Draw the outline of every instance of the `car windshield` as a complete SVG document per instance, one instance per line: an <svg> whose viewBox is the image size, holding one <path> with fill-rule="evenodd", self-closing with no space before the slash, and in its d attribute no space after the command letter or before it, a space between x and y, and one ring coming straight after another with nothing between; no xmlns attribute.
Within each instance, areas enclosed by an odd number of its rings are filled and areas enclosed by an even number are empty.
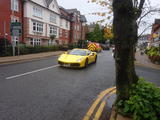
<svg viewBox="0 0 160 120"><path fill-rule="evenodd" d="M71 50L73 51L69 52L69 54L74 55L78 55L85 56L86 55L86 51L82 50Z"/></svg>

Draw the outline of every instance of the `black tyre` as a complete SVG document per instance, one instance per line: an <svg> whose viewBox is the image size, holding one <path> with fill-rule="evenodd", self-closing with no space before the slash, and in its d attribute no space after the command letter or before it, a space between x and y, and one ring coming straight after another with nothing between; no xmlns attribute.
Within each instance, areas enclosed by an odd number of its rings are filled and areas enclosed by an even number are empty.
<svg viewBox="0 0 160 120"><path fill-rule="evenodd" d="M88 65L88 59L86 59L84 68L86 68Z"/></svg>
<svg viewBox="0 0 160 120"><path fill-rule="evenodd" d="M97 61L97 56L96 54L94 63L98 62Z"/></svg>

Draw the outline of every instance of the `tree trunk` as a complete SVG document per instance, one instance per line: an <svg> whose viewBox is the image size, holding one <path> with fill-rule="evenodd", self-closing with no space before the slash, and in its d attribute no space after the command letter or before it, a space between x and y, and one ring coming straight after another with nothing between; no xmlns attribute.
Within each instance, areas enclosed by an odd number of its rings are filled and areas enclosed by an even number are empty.
<svg viewBox="0 0 160 120"><path fill-rule="evenodd" d="M134 64L134 60L135 44L137 40L137 27L136 20L134 16L134 9L132 4L132 0L113 0L113 10L114 14L113 27L114 37L115 47L116 59L115 57L116 67L116 78L117 96L117 102L120 100L124 100L128 99L130 95L129 92L130 89L132 84L137 83L138 79L137 75L136 74Z"/></svg>

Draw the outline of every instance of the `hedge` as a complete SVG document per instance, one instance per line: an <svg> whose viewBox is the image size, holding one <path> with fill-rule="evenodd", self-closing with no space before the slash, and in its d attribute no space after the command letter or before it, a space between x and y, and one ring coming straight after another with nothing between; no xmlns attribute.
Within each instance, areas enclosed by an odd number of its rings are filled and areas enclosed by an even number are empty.
<svg viewBox="0 0 160 120"><path fill-rule="evenodd" d="M78 47L74 44L69 44L67 45L61 45L47 46L33 46L35 47L31 46L21 45L19 46L20 54L21 55L29 54L38 53L44 52L59 51L66 51L70 49L72 49ZM1 57L4 56L12 56L12 46L7 46L7 50L0 51L0 55ZM16 54L17 56L18 50L17 46L15 49Z"/></svg>

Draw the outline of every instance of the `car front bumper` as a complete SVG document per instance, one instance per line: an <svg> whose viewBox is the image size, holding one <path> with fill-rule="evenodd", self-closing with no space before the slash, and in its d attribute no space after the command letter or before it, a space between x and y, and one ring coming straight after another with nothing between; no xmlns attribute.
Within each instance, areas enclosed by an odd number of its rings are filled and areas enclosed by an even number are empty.
<svg viewBox="0 0 160 120"><path fill-rule="evenodd" d="M78 62L71 63L62 61L58 61L58 64L61 66L65 67L78 68L84 67L84 65L82 63Z"/></svg>

